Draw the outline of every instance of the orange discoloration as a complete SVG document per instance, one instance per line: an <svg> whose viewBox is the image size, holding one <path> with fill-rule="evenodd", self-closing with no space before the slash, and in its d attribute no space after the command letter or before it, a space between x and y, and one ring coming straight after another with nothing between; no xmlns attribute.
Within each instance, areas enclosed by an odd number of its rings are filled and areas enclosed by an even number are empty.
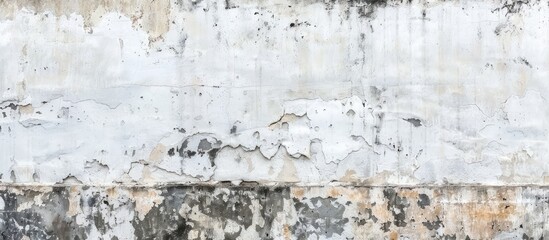
<svg viewBox="0 0 549 240"><path fill-rule="evenodd" d="M484 221L488 222L496 219L501 221L506 219L515 212L516 208L515 204L497 204L497 207L493 205L489 204L466 204L466 214L472 219L479 221Z"/></svg>
<svg viewBox="0 0 549 240"><path fill-rule="evenodd" d="M361 202L367 200L367 195L369 191L367 188L352 188L352 189L344 187L332 187L327 190L327 196L335 198L338 197L344 197L349 200L355 202Z"/></svg>
<svg viewBox="0 0 549 240"><path fill-rule="evenodd" d="M392 231L390 234L390 238L391 240L395 240L398 239L398 233L396 231Z"/></svg>
<svg viewBox="0 0 549 240"><path fill-rule="evenodd" d="M293 188L292 191L292 195L297 198L303 198L305 190L302 188Z"/></svg>
<svg viewBox="0 0 549 240"><path fill-rule="evenodd" d="M405 197L411 199L418 199L419 197L419 193L417 191L411 190L402 190L400 193L401 197Z"/></svg>
<svg viewBox="0 0 549 240"><path fill-rule="evenodd" d="M115 187L108 187L110 188L106 188L108 189L106 190L109 197L114 197L118 195L118 193Z"/></svg>
<svg viewBox="0 0 549 240"><path fill-rule="evenodd" d="M357 202L357 207L359 211L366 209L371 207L371 204L368 204L359 202L358 204Z"/></svg>
<svg viewBox="0 0 549 240"><path fill-rule="evenodd" d="M341 194L341 192L339 191L340 190L334 187L333 187L329 189L328 192L328 196L331 197L339 197Z"/></svg>
<svg viewBox="0 0 549 240"><path fill-rule="evenodd" d="M357 177L354 175L356 175L356 171L352 170L347 170L344 176L340 178L340 181L345 182L355 182L357 181Z"/></svg>
<svg viewBox="0 0 549 240"><path fill-rule="evenodd" d="M289 225L288 224L284 224L283 229L284 239L288 240L291 239L291 233L289 227Z"/></svg>
<svg viewBox="0 0 549 240"><path fill-rule="evenodd" d="M74 216L80 212L80 195L79 188L73 186L69 188L69 208L67 212L67 216L71 217Z"/></svg>
<svg viewBox="0 0 549 240"><path fill-rule="evenodd" d="M132 197L135 202L135 209L138 213L139 218L142 220L151 209L156 205L160 204L163 200L164 199L161 195L161 192L157 190L150 189L148 190L137 190L132 192Z"/></svg>
<svg viewBox="0 0 549 240"><path fill-rule="evenodd" d="M382 204L376 204L376 205L372 207L372 214L378 218L381 222L391 221L393 220L393 216L391 214L387 209L387 204L386 202Z"/></svg>
<svg viewBox="0 0 549 240"><path fill-rule="evenodd" d="M369 193L368 189L364 188L360 188L354 189L350 191L349 192L347 188L342 188L346 190L347 190L345 194L348 199L352 201L359 202L367 200L367 194Z"/></svg>

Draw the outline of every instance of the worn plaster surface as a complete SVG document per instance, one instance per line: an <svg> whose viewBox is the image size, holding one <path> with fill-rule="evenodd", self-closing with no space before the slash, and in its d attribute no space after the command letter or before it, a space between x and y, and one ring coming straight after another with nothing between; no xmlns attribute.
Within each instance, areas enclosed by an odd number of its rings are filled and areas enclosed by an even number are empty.
<svg viewBox="0 0 549 240"><path fill-rule="evenodd" d="M521 0L384 1L246 0L60 1L0 0L0 234L6 239L72 239L255 238L324 239L434 238L481 239L548 238L548 230L549 140L549 6L545 1Z"/></svg>
<svg viewBox="0 0 549 240"><path fill-rule="evenodd" d="M137 236L141 239L398 239L543 239L548 235L549 223L546 217L549 210L549 196L547 188L533 187L470 187L466 189L452 186L407 188L395 187L259 187L245 186L231 187L219 186L165 186L153 188L143 187L9 187L0 189L2 213L1 235L6 239L133 239Z"/></svg>

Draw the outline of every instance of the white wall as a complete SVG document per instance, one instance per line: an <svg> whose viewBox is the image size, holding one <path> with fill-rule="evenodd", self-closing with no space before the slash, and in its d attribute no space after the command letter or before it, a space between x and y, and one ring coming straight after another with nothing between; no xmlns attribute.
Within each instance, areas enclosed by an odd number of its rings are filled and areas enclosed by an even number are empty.
<svg viewBox="0 0 549 240"><path fill-rule="evenodd" d="M119 3L106 5L57 1L7 1L0 3L0 175L3 183L78 183L93 184L240 181L255 181L263 183L287 182L316 185L332 181L345 183L418 185L450 183L455 184L510 185L549 184L548 138L549 10L547 4L537 2L512 4L500 1L392 2L372 5L358 2L328 3L309 1L224 1L170 2L157 0L149 3Z"/></svg>

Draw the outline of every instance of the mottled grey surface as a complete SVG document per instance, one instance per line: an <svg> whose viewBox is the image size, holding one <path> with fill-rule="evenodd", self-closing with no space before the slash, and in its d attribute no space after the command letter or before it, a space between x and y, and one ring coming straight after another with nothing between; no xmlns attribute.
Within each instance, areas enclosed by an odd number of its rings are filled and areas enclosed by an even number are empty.
<svg viewBox="0 0 549 240"><path fill-rule="evenodd" d="M408 188L404 187L357 187L351 186L293 187L287 186L273 187L220 185L214 186L187 186L176 185L149 187L91 187L87 186L45 187L0 187L0 235L5 239L398 239L543 239L549 236L549 193L546 188L534 187L487 187L461 186Z"/></svg>

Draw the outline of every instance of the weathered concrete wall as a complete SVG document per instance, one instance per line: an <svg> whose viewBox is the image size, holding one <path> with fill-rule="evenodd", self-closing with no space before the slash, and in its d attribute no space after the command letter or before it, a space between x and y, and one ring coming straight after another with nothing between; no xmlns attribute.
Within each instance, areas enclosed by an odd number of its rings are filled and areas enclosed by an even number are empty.
<svg viewBox="0 0 549 240"><path fill-rule="evenodd" d="M352 239L542 239L549 234L549 223L546 218L549 207L549 195L547 188L531 187L473 187L467 188L447 186L426 188L371 187L227 187L220 185L216 187L206 186L184 187L180 186L148 187L84 187L80 186L64 187L12 187L0 189L3 222L0 222L1 235L7 239L20 239L28 235L35 239L129 239L138 236L143 239Z"/></svg>
<svg viewBox="0 0 549 240"><path fill-rule="evenodd" d="M0 231L5 238L87 238L126 239L182 235L203 238L392 238L481 238L548 237L547 187L549 183L549 102L549 4L541 1L396 1L192 0L114 1L0 0L0 182L3 187L0 208ZM241 183L258 185L253 188L231 188ZM420 206L424 196L431 205ZM273 205L273 214L263 211Z"/></svg>

